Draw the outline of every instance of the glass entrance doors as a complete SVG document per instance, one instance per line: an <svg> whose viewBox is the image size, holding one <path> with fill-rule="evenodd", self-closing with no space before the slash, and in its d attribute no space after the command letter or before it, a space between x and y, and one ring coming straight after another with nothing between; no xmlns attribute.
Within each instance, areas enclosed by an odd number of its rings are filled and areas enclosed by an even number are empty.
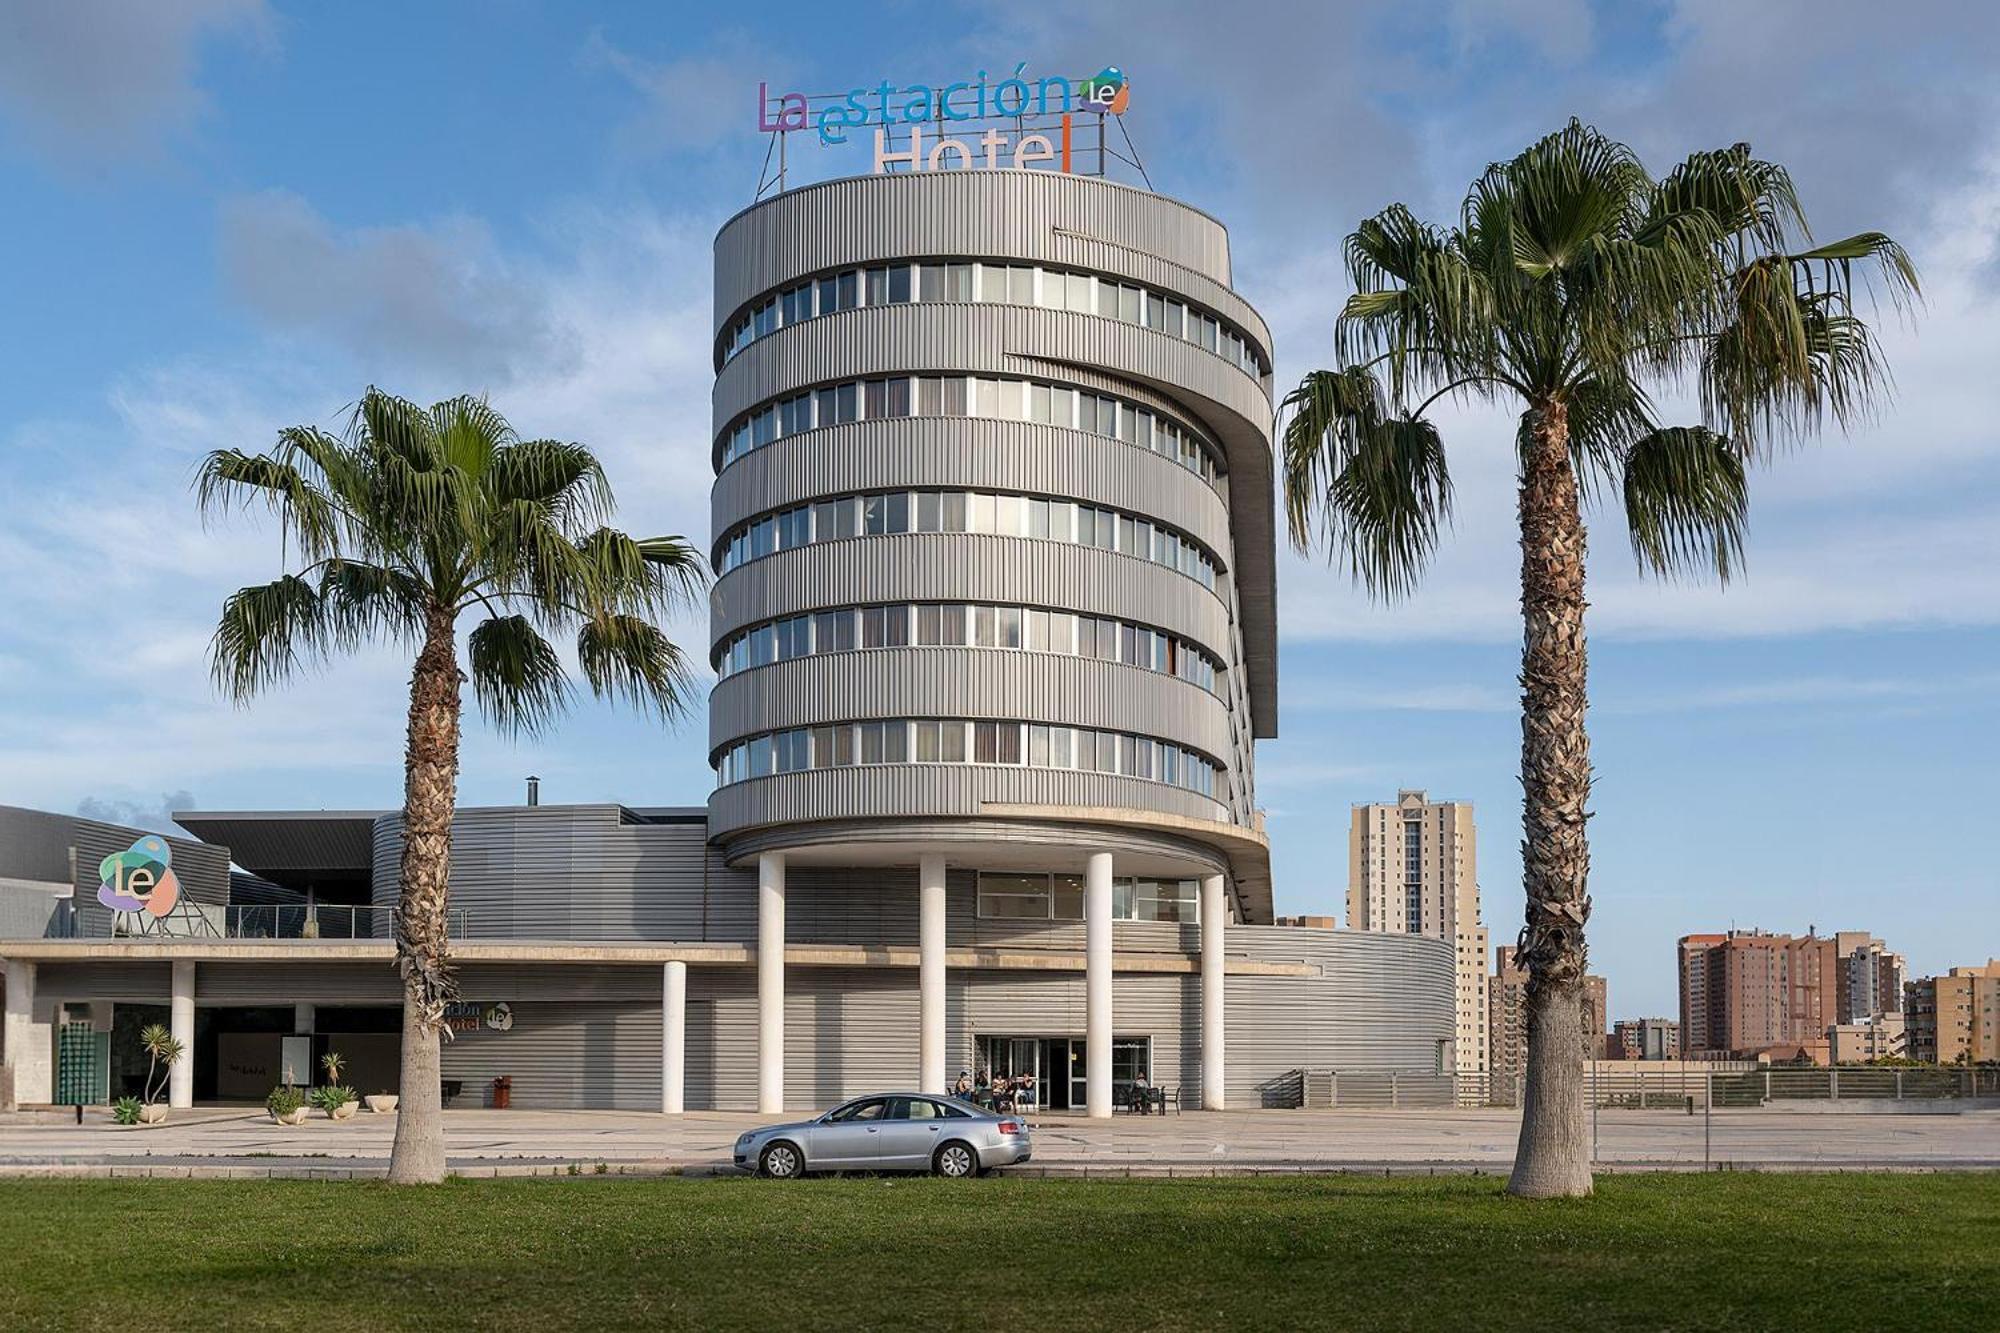
<svg viewBox="0 0 2000 1333"><path fill-rule="evenodd" d="M975 1077L984 1074L992 1079L1032 1077L1037 1107L1047 1110L1082 1110L1087 1104L1088 1042L1078 1037L978 1036ZM1119 1037L1112 1042L1113 1102L1120 1107L1128 1104L1135 1080L1153 1081L1150 1037Z"/></svg>

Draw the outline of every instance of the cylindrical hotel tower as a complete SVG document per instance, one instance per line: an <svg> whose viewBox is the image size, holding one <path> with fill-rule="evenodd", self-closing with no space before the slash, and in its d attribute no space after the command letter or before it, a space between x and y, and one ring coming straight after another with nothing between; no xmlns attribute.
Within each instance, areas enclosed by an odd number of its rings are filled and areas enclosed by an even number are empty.
<svg viewBox="0 0 2000 1333"><path fill-rule="evenodd" d="M1088 927L1087 1110L1108 1115L1112 1097L1112 983L1120 921L1194 922L1210 902L1200 941L1217 983L1202 1022L1203 1103L1222 1099L1221 917L1270 921L1269 861L1253 794L1253 741L1276 734L1271 340L1262 319L1232 290L1225 228L1187 204L1103 179L1029 170L925 171L836 180L783 193L731 218L716 238L712 641L711 836L731 864L759 864L765 941L782 941L786 875L828 867L909 871L922 916L923 1032L909 1035L925 1088L943 1088L946 868L956 894L974 871L979 915L1079 921ZM768 1011L759 1026L762 1104L781 1109L784 1022ZM760 994L783 994L783 947L759 947Z"/></svg>

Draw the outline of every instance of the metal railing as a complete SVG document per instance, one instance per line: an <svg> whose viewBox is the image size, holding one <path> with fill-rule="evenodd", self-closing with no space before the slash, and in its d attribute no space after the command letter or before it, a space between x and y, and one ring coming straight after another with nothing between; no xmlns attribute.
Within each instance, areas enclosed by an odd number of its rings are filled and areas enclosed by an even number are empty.
<svg viewBox="0 0 2000 1333"><path fill-rule="evenodd" d="M159 938L189 937L290 940L385 940L394 939L394 908L329 904L302 905L240 904L226 906L186 902L186 913L156 923L137 914L121 914L112 922L113 935ZM446 916L449 937L463 937L470 919L467 909L450 909Z"/></svg>
<svg viewBox="0 0 2000 1333"><path fill-rule="evenodd" d="M1583 1093L1586 1105L1609 1110L1650 1110L1713 1106L1719 1109L1778 1106L1811 1102L1936 1100L2000 1096L2000 1068L1949 1066L1773 1066L1744 1061L1722 1062L1671 1062L1671 1068L1647 1068L1648 1062L1593 1062L1586 1066ZM1518 1071L1457 1076L1457 1102L1465 1106L1516 1107L1522 1105L1523 1077Z"/></svg>
<svg viewBox="0 0 2000 1333"><path fill-rule="evenodd" d="M1454 1075L1428 1070L1306 1070L1298 1071L1299 1100L1294 1104L1307 1109L1437 1107L1453 1105L1456 1094Z"/></svg>

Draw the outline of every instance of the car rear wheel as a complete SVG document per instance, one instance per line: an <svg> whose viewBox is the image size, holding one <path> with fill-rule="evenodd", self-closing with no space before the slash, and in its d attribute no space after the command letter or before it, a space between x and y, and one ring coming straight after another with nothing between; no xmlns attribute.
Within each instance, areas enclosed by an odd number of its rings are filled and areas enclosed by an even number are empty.
<svg viewBox="0 0 2000 1333"><path fill-rule="evenodd" d="M759 1163L760 1174L770 1179L793 1179L803 1174L803 1158L795 1145L785 1141L780 1141L767 1146L760 1156Z"/></svg>
<svg viewBox="0 0 2000 1333"><path fill-rule="evenodd" d="M971 1148L964 1143L955 1141L942 1144L933 1156L933 1174L949 1178L960 1179L976 1176L979 1171L978 1159Z"/></svg>

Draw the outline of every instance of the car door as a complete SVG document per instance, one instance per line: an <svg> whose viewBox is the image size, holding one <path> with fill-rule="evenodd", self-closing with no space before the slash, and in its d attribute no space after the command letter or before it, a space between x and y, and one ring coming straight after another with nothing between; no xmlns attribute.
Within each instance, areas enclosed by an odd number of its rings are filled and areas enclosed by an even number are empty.
<svg viewBox="0 0 2000 1333"><path fill-rule="evenodd" d="M883 1155L881 1137L891 1104L890 1098L863 1098L838 1108L816 1123L808 1133L808 1164L815 1169L872 1169L879 1166Z"/></svg>
<svg viewBox="0 0 2000 1333"><path fill-rule="evenodd" d="M946 1126L948 1113L942 1104L930 1098L901 1097L896 1099L882 1133L884 1166L901 1169L927 1169Z"/></svg>

